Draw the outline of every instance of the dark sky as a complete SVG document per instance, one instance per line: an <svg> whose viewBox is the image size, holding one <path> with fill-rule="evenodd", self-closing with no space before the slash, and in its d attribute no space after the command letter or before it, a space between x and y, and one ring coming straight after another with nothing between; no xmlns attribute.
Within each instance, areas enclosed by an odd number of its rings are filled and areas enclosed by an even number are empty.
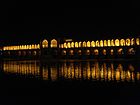
<svg viewBox="0 0 140 105"><path fill-rule="evenodd" d="M125 9L122 4L121 6L117 6L117 3L105 5L98 6L94 4L95 7L91 6L87 7L82 6L80 7L66 7L56 6L46 7L50 5L43 4L33 5L27 4L29 5L23 5L27 3L22 3L20 4L16 2L10 2L7 7L2 8L1 16L3 16L1 20L0 29L0 39L1 41L10 40L15 40L19 41L25 39L34 40L38 39L42 37L61 37L66 36L64 37L85 38L104 38L128 36L132 36L139 35L140 31L139 12L137 8L133 8L137 6L128 5Z"/></svg>

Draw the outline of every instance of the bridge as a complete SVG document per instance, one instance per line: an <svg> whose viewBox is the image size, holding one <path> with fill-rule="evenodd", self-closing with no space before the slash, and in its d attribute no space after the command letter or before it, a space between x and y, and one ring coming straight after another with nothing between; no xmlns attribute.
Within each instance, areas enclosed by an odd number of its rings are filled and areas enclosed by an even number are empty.
<svg viewBox="0 0 140 105"><path fill-rule="evenodd" d="M134 38L130 38L122 39L121 38L115 39L97 40L89 40L79 41L71 39L67 39L63 40L59 39L46 39L40 40L40 43L35 44L21 45L23 44L19 45L4 46L0 48L0 55L4 58L39 58L43 57L42 58L46 57L62 59L85 59L104 58L135 58L139 57L140 47L140 38L138 37Z"/></svg>

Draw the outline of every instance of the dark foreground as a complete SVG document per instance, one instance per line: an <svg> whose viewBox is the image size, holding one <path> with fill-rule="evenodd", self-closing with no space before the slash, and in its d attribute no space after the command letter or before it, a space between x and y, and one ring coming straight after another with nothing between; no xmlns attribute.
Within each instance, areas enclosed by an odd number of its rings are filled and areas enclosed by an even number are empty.
<svg viewBox="0 0 140 105"><path fill-rule="evenodd" d="M25 105L29 104L31 105L35 104L42 105L49 104L53 105L54 104L63 105L67 105L67 104L71 105L78 104L76 105L82 104L86 104L86 105L90 104L99 105L99 104L104 105L138 105L140 102L139 103L140 91L140 83L126 82L119 82L91 81L85 81L87 80L82 81L76 80L78 81L72 80L58 81L52 82L39 80L31 79L25 79L27 80L16 78L4 78L5 80L0 79L1 84L0 93L0 105L16 105L14 104L21 105Z"/></svg>
<svg viewBox="0 0 140 105"><path fill-rule="evenodd" d="M136 61L127 61L103 61L97 62L91 61L81 62L77 61L73 62L54 62L48 63L44 62L44 63L36 61L7 61L1 62L0 79L0 105L35 105L33 104L42 105L80 105L80 104L91 105L139 105L140 103L139 99L140 95L140 66L140 62ZM109 77L111 72L113 77Z"/></svg>

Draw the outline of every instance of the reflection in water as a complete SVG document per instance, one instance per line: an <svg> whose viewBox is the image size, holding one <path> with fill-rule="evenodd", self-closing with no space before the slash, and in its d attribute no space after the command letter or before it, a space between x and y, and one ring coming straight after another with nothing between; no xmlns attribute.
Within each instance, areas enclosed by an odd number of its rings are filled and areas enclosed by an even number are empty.
<svg viewBox="0 0 140 105"><path fill-rule="evenodd" d="M119 63L109 62L108 63L104 62L86 61L87 62L80 61L58 62L47 63L42 63L38 61L4 61L3 64L3 69L4 73L9 74L14 74L21 75L38 77L38 76L43 78L43 80L50 80L55 81L61 79L59 80L64 80L68 79L68 80L72 79L79 80L92 80L109 81L132 81L139 80L140 78L140 73L136 71L134 65L130 64Z"/></svg>

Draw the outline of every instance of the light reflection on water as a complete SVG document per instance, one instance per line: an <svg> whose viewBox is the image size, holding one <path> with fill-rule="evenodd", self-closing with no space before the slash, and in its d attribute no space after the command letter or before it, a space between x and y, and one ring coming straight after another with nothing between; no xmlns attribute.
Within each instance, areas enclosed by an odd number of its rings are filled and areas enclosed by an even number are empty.
<svg viewBox="0 0 140 105"><path fill-rule="evenodd" d="M21 76L25 76L25 78L30 76L31 77L41 78L44 80L49 80L53 81L60 80L82 80L107 81L131 81L135 82L136 80L140 80L140 73L138 70L138 65L135 64L131 62L116 62L112 61L108 62L102 61L99 62L95 61L74 61L48 62L32 61L27 60L23 61L3 61L1 65L2 71L6 74L10 74L10 75L14 74L18 76L23 75Z"/></svg>

